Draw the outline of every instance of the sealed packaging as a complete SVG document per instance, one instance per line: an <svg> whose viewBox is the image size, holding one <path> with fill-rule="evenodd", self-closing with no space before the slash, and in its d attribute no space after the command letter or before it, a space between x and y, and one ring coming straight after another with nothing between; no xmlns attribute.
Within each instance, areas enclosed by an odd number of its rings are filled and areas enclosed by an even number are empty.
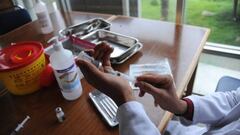
<svg viewBox="0 0 240 135"><path fill-rule="evenodd" d="M168 59L166 58L162 58L164 59L161 59L155 63L143 64L132 64L130 65L129 74L130 77L135 78L141 75L149 73L162 75L166 75L167 74L172 76L172 74ZM130 83L132 88L135 89L139 89L136 87L134 87L134 84Z"/></svg>

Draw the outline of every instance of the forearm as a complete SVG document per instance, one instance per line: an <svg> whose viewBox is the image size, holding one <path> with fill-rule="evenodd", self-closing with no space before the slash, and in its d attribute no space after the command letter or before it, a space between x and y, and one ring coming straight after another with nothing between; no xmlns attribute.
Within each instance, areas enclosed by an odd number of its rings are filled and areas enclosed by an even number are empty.
<svg viewBox="0 0 240 135"><path fill-rule="evenodd" d="M192 122L195 123L215 124L228 114L228 113L234 106L240 102L240 90L236 91L226 92L220 92L214 93L210 95L199 97L201 96L190 96L186 98L189 98L191 100L194 106L194 109Z"/></svg>
<svg viewBox="0 0 240 135"><path fill-rule="evenodd" d="M130 101L132 102L128 102L120 106L117 113L117 118L119 122L119 125L120 135L160 135L160 132L148 117L145 112L143 106L139 103L135 101Z"/></svg>
<svg viewBox="0 0 240 135"><path fill-rule="evenodd" d="M185 104L181 107L183 107L182 112L177 114L175 113L176 116L179 116L191 121L192 121L193 118L194 108L193 102L189 99L187 98L185 98L179 101L184 102L183 104Z"/></svg>

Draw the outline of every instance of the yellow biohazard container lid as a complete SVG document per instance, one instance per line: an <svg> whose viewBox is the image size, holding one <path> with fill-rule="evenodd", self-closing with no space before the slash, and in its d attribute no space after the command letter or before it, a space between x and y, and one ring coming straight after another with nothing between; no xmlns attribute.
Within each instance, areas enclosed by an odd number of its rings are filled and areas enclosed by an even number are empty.
<svg viewBox="0 0 240 135"><path fill-rule="evenodd" d="M40 57L41 54L43 53L44 49L41 43L39 42L29 41L25 41L27 42L20 42L0 50L0 72L2 71L6 71L23 67L30 64Z"/></svg>

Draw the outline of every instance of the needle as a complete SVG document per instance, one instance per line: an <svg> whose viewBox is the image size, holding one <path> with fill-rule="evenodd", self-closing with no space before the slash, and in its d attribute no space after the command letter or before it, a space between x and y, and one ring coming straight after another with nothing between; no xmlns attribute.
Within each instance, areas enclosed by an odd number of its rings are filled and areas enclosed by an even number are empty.
<svg viewBox="0 0 240 135"><path fill-rule="evenodd" d="M107 73L111 74L115 76L119 76L129 81L129 82L133 82L131 83L135 84L136 80L135 78L131 77L130 76L125 74L118 71L117 71L106 69Z"/></svg>

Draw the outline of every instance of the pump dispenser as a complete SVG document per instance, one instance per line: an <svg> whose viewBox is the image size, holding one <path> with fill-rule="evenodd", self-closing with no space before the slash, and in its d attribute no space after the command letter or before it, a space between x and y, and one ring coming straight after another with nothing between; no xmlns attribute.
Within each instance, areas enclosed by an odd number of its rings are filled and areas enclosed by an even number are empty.
<svg viewBox="0 0 240 135"><path fill-rule="evenodd" d="M80 80L79 71L78 73L77 67L74 60L74 57L71 51L68 50L63 48L62 44L58 39L58 37L54 37L54 39L52 40L54 44L53 46L54 52L51 54L49 59L53 69L54 69L54 73L60 88L63 96L66 100L74 100L80 97L80 96L82 92L82 88Z"/></svg>
<svg viewBox="0 0 240 135"><path fill-rule="evenodd" d="M61 51L59 50L64 49L61 42L59 41L57 37L54 37L52 41L53 41L54 45L53 43L53 49L56 51Z"/></svg>

